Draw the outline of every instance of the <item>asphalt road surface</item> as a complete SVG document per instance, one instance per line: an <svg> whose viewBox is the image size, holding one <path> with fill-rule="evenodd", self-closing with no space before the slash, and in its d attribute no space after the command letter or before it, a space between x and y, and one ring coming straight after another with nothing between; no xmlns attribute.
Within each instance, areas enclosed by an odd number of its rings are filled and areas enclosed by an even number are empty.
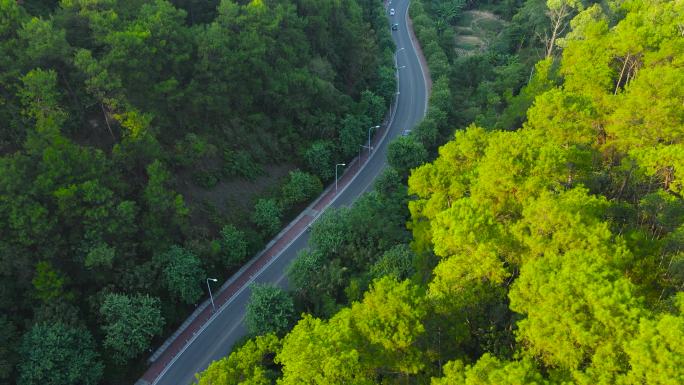
<svg viewBox="0 0 684 385"><path fill-rule="evenodd" d="M398 23L398 30L391 31L397 47L396 57L399 93L393 118L389 124L386 138L373 151L370 158L355 179L339 191L331 206L336 207L351 205L360 195L372 188L372 183L386 165L387 146L391 139L414 127L425 115L427 103L427 93L425 76L413 44L408 29L408 10L409 0L394 0L389 3L387 11L388 19L388 29L394 23ZM246 285L231 301L223 306L213 320L204 326L194 340L182 350L176 358L168 364L152 384L162 385L184 385L193 383L195 373L204 370L212 361L220 359L230 353L233 344L248 332L243 322L250 291ZM287 285L285 273L288 266L296 256L298 251L306 247L309 233L302 231L291 242L258 276L254 277L254 282L275 284L283 287ZM395 8L395 16L389 16L389 8Z"/></svg>

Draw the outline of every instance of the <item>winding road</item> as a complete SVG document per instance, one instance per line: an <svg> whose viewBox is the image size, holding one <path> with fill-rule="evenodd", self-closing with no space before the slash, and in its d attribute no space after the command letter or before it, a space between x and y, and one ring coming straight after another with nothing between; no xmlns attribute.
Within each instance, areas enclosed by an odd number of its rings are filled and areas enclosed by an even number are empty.
<svg viewBox="0 0 684 385"><path fill-rule="evenodd" d="M395 16L390 16L388 11L388 27L397 22L398 30L391 32L397 47L396 58L399 92L386 129L376 135L373 152L369 155L363 155L365 163L360 159L349 165L349 170L340 178L337 194L333 185L318 200L296 219L268 246L265 252L240 271L224 286L225 290L216 294L216 312L212 313L209 306L198 314L154 361L140 380L135 384L170 385L184 385L193 383L195 373L203 370L212 362L229 354L234 343L246 334L247 330L243 322L250 293L249 283L269 283L286 287L286 270L299 251L307 246L308 238L306 227L312 222L328 207L349 206L362 194L371 188L373 182L386 165L387 148L391 139L414 127L426 114L428 93L427 86L427 74L420 61L409 30L408 12L409 0L392 0L387 8L395 8Z"/></svg>

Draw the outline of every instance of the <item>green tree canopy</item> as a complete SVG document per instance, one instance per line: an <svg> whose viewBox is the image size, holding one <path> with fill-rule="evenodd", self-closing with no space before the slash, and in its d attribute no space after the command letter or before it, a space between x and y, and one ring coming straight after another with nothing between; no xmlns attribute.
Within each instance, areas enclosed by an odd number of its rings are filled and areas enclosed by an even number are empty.
<svg viewBox="0 0 684 385"><path fill-rule="evenodd" d="M396 279L401 280L409 278L416 272L413 266L414 254L407 245L402 244L393 247L385 252L380 258L380 259L371 266L370 271L371 277L378 278L385 276L390 276Z"/></svg>
<svg viewBox="0 0 684 385"><path fill-rule="evenodd" d="M205 277L204 269L201 266L201 261L191 252L179 246L172 246L168 251L159 257L159 261L162 265L162 271L167 287L173 296L188 304L196 303L202 294L201 285Z"/></svg>
<svg viewBox="0 0 684 385"><path fill-rule="evenodd" d="M20 349L21 361L17 383L22 385L41 384L65 385L79 383L93 385L98 384L103 374L103 366L95 349L95 344L91 335L86 329L67 326L61 323L52 324L36 324L22 338Z"/></svg>
<svg viewBox="0 0 684 385"><path fill-rule="evenodd" d="M277 374L273 368L272 357L280 351L281 341L273 334L266 334L250 340L226 357L220 360L212 362L207 369L196 376L195 384L200 385L236 384L245 385L273 385Z"/></svg>
<svg viewBox="0 0 684 385"><path fill-rule="evenodd" d="M294 304L290 295L279 288L271 286L253 285L251 288L252 293L247 308L245 319L249 332L254 335L265 335L270 333L281 334L290 328L295 316L294 309Z"/></svg>
<svg viewBox="0 0 684 385"><path fill-rule="evenodd" d="M244 232L231 225L227 225L222 228L220 233L221 237L219 240L221 250L220 252L222 256L222 263L224 267L229 268L238 265L243 262L247 254L247 244Z"/></svg>
<svg viewBox="0 0 684 385"><path fill-rule="evenodd" d="M254 206L254 211L252 215L252 222L260 229L261 229L266 236L271 236L277 233L281 226L281 221L282 211L275 199L259 199Z"/></svg>
<svg viewBox="0 0 684 385"><path fill-rule="evenodd" d="M294 205L305 202L317 196L322 192L323 188L321 181L315 176L299 170L295 170L290 172L288 180L283 186L281 192L281 203L283 207L288 208Z"/></svg>
<svg viewBox="0 0 684 385"><path fill-rule="evenodd" d="M100 314L104 321L101 327L104 334L104 346L112 350L115 354L115 361L124 362L147 350L153 337L161 333L164 322L160 309L160 300L154 297L139 295L132 296L111 293L106 295L100 309Z"/></svg>
<svg viewBox="0 0 684 385"><path fill-rule="evenodd" d="M402 175L408 175L410 170L424 163L427 159L427 152L421 143L409 136L403 136L391 142L388 151L388 163Z"/></svg>

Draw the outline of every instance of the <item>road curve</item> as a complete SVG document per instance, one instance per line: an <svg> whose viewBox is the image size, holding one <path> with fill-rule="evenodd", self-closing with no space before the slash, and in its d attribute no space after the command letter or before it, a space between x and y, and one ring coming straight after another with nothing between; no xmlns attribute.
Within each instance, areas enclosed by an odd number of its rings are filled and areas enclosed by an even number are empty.
<svg viewBox="0 0 684 385"><path fill-rule="evenodd" d="M159 367L157 371L150 369L138 383L151 383L155 385L185 385L193 382L195 373L204 370L212 361L217 360L229 354L234 343L248 332L243 322L250 291L248 284L252 282L275 284L285 288L287 284L285 273L287 267L297 255L298 251L306 247L308 240L308 234L305 229L312 216L305 216L287 232L294 234L283 241L281 250L256 271L253 276L246 274L243 285L218 310L189 340L188 344L166 361L153 363ZM426 73L422 67L408 29L408 12L409 0L391 0L388 7L396 9L395 16L388 16L388 24L398 23L398 31L391 31L397 47L396 59L398 70L398 98L384 138L376 138L379 142L360 173L346 173L347 182L340 184L340 191L329 199L322 199L313 212L325 209L328 205L334 207L349 206L362 194L371 188L372 183L386 165L388 143L407 129L411 129L422 119L426 112L428 93L426 85Z"/></svg>

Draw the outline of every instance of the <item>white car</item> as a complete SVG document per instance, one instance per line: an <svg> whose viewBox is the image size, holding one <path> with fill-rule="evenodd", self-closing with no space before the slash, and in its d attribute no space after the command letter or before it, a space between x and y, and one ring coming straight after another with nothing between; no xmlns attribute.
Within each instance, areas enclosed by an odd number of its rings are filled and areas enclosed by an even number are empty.
<svg viewBox="0 0 684 385"><path fill-rule="evenodd" d="M390 16L394 16L395 15L395 11L394 8L391 8L389 12Z"/></svg>

